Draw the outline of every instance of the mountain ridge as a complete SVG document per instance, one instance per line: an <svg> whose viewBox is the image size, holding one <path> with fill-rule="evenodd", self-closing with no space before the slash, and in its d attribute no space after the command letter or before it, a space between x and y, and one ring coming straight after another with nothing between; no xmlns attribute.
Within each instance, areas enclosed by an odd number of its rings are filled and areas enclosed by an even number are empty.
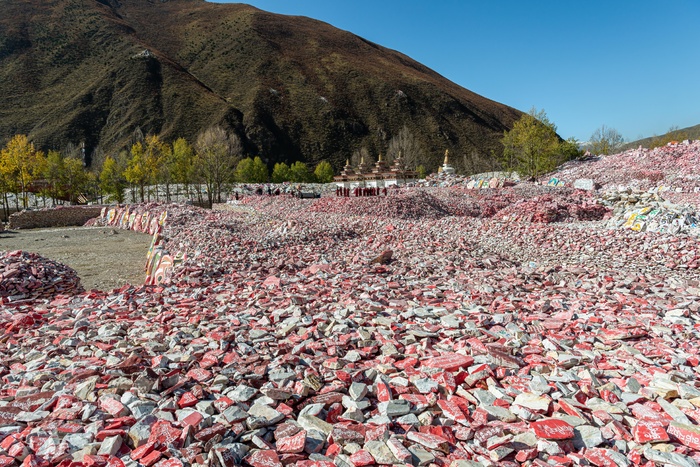
<svg viewBox="0 0 700 467"><path fill-rule="evenodd" d="M6 0L6 20L0 19L0 79L0 137L8 138L15 133L28 133L40 146L57 147L84 140L89 148L99 147L108 152L124 146L136 128L170 139L181 136L193 141L199 131L219 123L240 136L248 153L262 155L268 163L302 160L313 163L326 158L338 169L354 150L365 147L373 154L385 152L390 139L405 126L427 145L429 169L439 166L444 149L449 149L458 163L469 158L474 170L493 167L490 151L500 152L500 137L521 114L518 110L482 97L454 83L406 55L309 17L276 15L244 4L218 4L197 0L170 0L162 3L143 0Z"/></svg>

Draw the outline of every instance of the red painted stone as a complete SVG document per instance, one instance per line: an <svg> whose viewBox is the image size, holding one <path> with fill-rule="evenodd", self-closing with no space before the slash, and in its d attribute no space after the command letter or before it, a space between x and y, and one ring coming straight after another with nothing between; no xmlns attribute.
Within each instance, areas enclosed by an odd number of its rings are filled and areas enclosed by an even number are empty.
<svg viewBox="0 0 700 467"><path fill-rule="evenodd" d="M408 432L407 437L409 440L422 445L430 449L439 450L445 452L449 452L449 443L445 438L428 433Z"/></svg>
<svg viewBox="0 0 700 467"><path fill-rule="evenodd" d="M693 449L700 451L700 427L678 423L679 422L670 422L667 433L684 445Z"/></svg>
<svg viewBox="0 0 700 467"><path fill-rule="evenodd" d="M609 456L606 449L598 448L592 448L590 449L586 449L584 455L585 459L589 461L592 464L599 467L610 467L619 465Z"/></svg>
<svg viewBox="0 0 700 467"><path fill-rule="evenodd" d="M436 357L430 358L420 362L423 366L431 368L440 368L446 371L455 371L460 369L460 368L469 366L473 364L474 360L472 357L455 353L447 353Z"/></svg>
<svg viewBox="0 0 700 467"><path fill-rule="evenodd" d="M125 467L125 465L122 460L115 456L110 456L108 459L105 467Z"/></svg>
<svg viewBox="0 0 700 467"><path fill-rule="evenodd" d="M179 408L184 408L191 407L195 406L198 402L197 397L191 392L185 392L178 401Z"/></svg>
<svg viewBox="0 0 700 467"><path fill-rule="evenodd" d="M89 467L102 467L107 465L108 460L108 456L104 455L85 455L83 459L83 464ZM24 463L21 465L39 465L39 462L34 463L35 455L31 455L26 458ZM28 459L30 462L28 463Z"/></svg>
<svg viewBox="0 0 700 467"><path fill-rule="evenodd" d="M158 462L154 467L182 467L185 465L179 459L175 458L171 458L169 459L165 459Z"/></svg>
<svg viewBox="0 0 700 467"><path fill-rule="evenodd" d="M139 460L139 463L147 467L154 465L160 458L162 454L158 451L153 451L147 455L143 457Z"/></svg>
<svg viewBox="0 0 700 467"><path fill-rule="evenodd" d="M375 464L375 459L366 451L361 449L351 455L349 459L355 467L362 467L371 465Z"/></svg>
<svg viewBox="0 0 700 467"><path fill-rule="evenodd" d="M636 442L641 444L649 442L658 442L669 441L669 436L661 422L657 421L640 420L632 429L632 434Z"/></svg>
<svg viewBox="0 0 700 467"><path fill-rule="evenodd" d="M416 394L399 394L399 399L406 400L416 407L416 410L421 411L429 407L430 407L430 402L427 396Z"/></svg>
<svg viewBox="0 0 700 467"><path fill-rule="evenodd" d="M283 467L283 465L280 461L278 454L273 450L259 450L250 455L244 460L253 467Z"/></svg>
<svg viewBox="0 0 700 467"><path fill-rule="evenodd" d="M198 427L204 418L201 413L197 412L194 412L189 415L183 419L182 418L181 424L183 427L186 426Z"/></svg>
<svg viewBox="0 0 700 467"><path fill-rule="evenodd" d="M229 407L235 403L229 398L224 396L216 400L213 404L216 409L220 413L224 411Z"/></svg>
<svg viewBox="0 0 700 467"><path fill-rule="evenodd" d="M127 414L128 412L124 405L116 399L109 397L105 397L100 400L101 407L104 411L108 413L114 417L119 417L119 416Z"/></svg>
<svg viewBox="0 0 700 467"><path fill-rule="evenodd" d="M392 400L391 390L387 384L382 381L376 381L376 387L377 399L381 402L386 402Z"/></svg>
<svg viewBox="0 0 700 467"><path fill-rule="evenodd" d="M452 402L441 399L437 401L438 406L442 409L444 415L448 418L452 420L463 425L468 425L468 420L466 416L463 412L458 405Z"/></svg>
<svg viewBox="0 0 700 467"><path fill-rule="evenodd" d="M196 434L195 433L195 438L199 441L206 442L218 434L223 435L226 431L226 427L220 423L216 423L210 427L203 429Z"/></svg>
<svg viewBox="0 0 700 467"><path fill-rule="evenodd" d="M541 421L537 421L530 423L530 426L538 437L545 439L559 440L566 439L570 439L574 437L574 428L568 423L562 420L554 419L549 419Z"/></svg>
<svg viewBox="0 0 700 467"><path fill-rule="evenodd" d="M155 448L157 444L154 442L150 442L145 444L138 447L131 451L130 456L131 460L137 461L141 459L151 453Z"/></svg>
<svg viewBox="0 0 700 467"><path fill-rule="evenodd" d="M165 420L160 420L155 422L151 428L151 432L149 437L148 442L157 442L163 445L173 444L177 441L182 431L172 426L171 423Z"/></svg>
<svg viewBox="0 0 700 467"><path fill-rule="evenodd" d="M539 451L535 447L530 449L524 449L518 450L517 455L516 453L515 459L519 462L523 463L529 460L532 460L538 457Z"/></svg>
<svg viewBox="0 0 700 467"><path fill-rule="evenodd" d="M303 451L305 446L306 436L306 430L302 430L294 435L283 438L277 441L276 446L278 452L283 453L299 453Z"/></svg>

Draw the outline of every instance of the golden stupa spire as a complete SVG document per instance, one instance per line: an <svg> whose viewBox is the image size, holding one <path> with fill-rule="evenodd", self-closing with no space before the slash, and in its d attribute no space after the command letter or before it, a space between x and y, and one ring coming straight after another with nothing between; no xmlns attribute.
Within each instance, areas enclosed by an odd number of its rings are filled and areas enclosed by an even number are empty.
<svg viewBox="0 0 700 467"><path fill-rule="evenodd" d="M383 154L379 153L378 160L380 162L382 162L382 155Z"/></svg>
<svg viewBox="0 0 700 467"><path fill-rule="evenodd" d="M448 160L449 154L449 149L446 149L445 153L444 164L444 165L448 165L449 164Z"/></svg>

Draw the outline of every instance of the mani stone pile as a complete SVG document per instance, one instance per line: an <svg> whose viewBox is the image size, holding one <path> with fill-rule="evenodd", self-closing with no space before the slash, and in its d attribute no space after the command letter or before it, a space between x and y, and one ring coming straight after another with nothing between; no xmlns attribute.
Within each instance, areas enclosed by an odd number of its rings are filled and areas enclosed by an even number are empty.
<svg viewBox="0 0 700 467"><path fill-rule="evenodd" d="M162 234L165 249L187 253L170 282L159 286L126 286L112 291L56 294L52 298L1 305L0 320L6 331L0 338L0 466L148 466L357 467L375 465L450 466L697 466L700 459L700 293L698 240L690 235L605 229L602 221L584 221L592 211L597 219L606 214L589 196L564 189L550 193L545 203L562 216L495 216L503 207L496 196L458 188L404 191L379 199L249 197L225 211L207 211L183 205L143 205L153 219L168 211ZM543 193L506 189L503 197L535 211L526 199Z"/></svg>
<svg viewBox="0 0 700 467"><path fill-rule="evenodd" d="M73 269L62 264L33 253L18 251L0 252L0 303L29 299L44 298L51 297L58 294L70 294L83 292L79 277Z"/></svg>

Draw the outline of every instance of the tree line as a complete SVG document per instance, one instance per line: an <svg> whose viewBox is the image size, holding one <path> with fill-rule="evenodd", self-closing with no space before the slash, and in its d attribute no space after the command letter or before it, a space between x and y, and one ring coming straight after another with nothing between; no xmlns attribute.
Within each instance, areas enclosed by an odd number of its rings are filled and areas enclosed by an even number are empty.
<svg viewBox="0 0 700 467"><path fill-rule="evenodd" d="M0 197L6 216L10 208L9 194L14 194L15 209L28 207L28 193L33 192L43 199L44 206L49 198L54 204L61 200L75 203L83 197L124 203L129 193L132 201L168 201L183 194L191 199L196 196L201 203L204 195L209 204L222 201L222 195L231 183L332 182L334 173L330 163L322 161L312 170L304 162L276 163L270 172L266 163L259 157L245 157L240 138L217 125L200 133L193 144L180 137L170 144L154 134L145 136L137 129L128 147L113 155L97 157L90 168L85 167L83 153L72 144L62 151L51 150L45 153L35 148L26 135L15 135L0 152ZM556 134L556 125L549 120L545 112L534 109L523 115L503 137L504 154L499 158L492 153L493 169L514 170L527 177L538 178L562 163L583 155L574 138L563 140ZM426 151L406 126L389 141L386 157L388 163L401 156L405 167L417 171L421 178L425 177ZM603 126L591 136L592 152L599 154L612 154L620 148L624 140L615 129ZM357 166L362 159L368 167L375 162L364 147L351 154L352 165ZM466 155L465 160L461 172L467 172Z"/></svg>
<svg viewBox="0 0 700 467"><path fill-rule="evenodd" d="M171 144L154 135L143 136L137 131L130 146L115 154L96 159L90 168L85 167L83 153L71 144L63 151L52 150L47 153L37 149L26 135L15 135L0 152L0 190L6 216L10 208L9 195L14 194L15 209L29 208L29 192L34 193L43 199L43 205L48 198L54 204L64 201L75 203L83 197L91 199L105 198L109 201L124 202L130 193L131 201L170 201L173 196L185 195L189 198L197 196L202 202L203 190L209 204L222 201L222 195L231 183L264 183L268 182L327 183L333 180L334 173L330 164L322 160L313 170L303 162L277 163L270 174L267 166L260 157L244 157L242 145L239 138L216 126L203 131L192 145L183 138L178 138Z"/></svg>

